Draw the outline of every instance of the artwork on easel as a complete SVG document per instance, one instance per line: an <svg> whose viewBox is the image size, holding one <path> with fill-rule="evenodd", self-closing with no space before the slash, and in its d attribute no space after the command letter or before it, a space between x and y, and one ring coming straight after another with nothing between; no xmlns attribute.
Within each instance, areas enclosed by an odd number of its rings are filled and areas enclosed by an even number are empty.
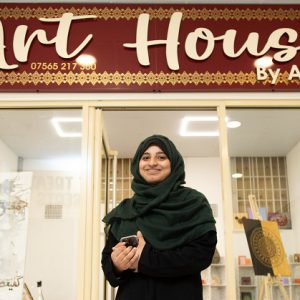
<svg viewBox="0 0 300 300"><path fill-rule="evenodd" d="M26 244L29 207L31 192L32 173L28 172L23 172L19 173L0 173L0 259L0 299L21 300L23 292L24 273Z"/></svg>
<svg viewBox="0 0 300 300"><path fill-rule="evenodd" d="M252 260L255 275L259 275L284 276L290 276L291 274L290 270L283 245L281 239L277 224L276 222L256 220L257 219L244 219L243 223Z"/></svg>

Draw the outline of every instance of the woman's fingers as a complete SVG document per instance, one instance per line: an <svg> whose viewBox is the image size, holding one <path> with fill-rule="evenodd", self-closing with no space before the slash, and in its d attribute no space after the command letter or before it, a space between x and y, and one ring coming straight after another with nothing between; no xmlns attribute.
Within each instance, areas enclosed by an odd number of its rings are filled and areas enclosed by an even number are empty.
<svg viewBox="0 0 300 300"><path fill-rule="evenodd" d="M132 261L134 257L136 252L136 248L131 247L131 246L126 248L125 246L123 247L114 247L111 255L112 259L113 262L118 271L122 271L126 270L132 266L133 261Z"/></svg>

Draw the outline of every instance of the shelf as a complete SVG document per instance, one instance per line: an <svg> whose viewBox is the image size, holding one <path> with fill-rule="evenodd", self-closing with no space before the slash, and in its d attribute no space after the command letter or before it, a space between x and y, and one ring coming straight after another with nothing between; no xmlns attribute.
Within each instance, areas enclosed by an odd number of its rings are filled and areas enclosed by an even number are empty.
<svg viewBox="0 0 300 300"><path fill-rule="evenodd" d="M209 267L201 272L201 276L205 283L202 283L203 289L203 299L210 300L220 299L224 299L225 298L226 290L226 281L225 274L226 274L225 270L224 257L220 257L220 263L211 264Z"/></svg>
<svg viewBox="0 0 300 300"><path fill-rule="evenodd" d="M211 267L225 267L225 264L211 264Z"/></svg>
<svg viewBox="0 0 300 300"><path fill-rule="evenodd" d="M242 292L248 292L252 294L252 299L257 300L259 296L258 279L262 276L255 276L254 272L253 265L238 265L238 261L237 259L238 277L237 287L238 289L238 295L241 295ZM289 263L291 270L292 276L290 277L283 276L282 279L285 282L281 282L284 289L287 292L289 299L293 300L300 299L300 283L294 283L293 280L300 277L299 266L300 268L300 263ZM277 284L273 284L270 290L271 296L270 294L272 300L282 300L282 296L280 290L280 286ZM247 284L241 284L241 279L244 277L249 278L249 285ZM251 283L250 281L251 277Z"/></svg>

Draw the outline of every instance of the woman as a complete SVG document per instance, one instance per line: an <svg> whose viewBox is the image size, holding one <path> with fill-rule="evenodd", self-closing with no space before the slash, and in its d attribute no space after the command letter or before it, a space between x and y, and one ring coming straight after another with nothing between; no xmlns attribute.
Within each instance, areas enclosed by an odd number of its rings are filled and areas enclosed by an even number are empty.
<svg viewBox="0 0 300 300"><path fill-rule="evenodd" d="M106 278L113 287L119 286L116 299L121 300L197 300L202 299L201 271L210 265L217 241L215 223L210 206L204 195L197 191L183 186L185 177L184 162L182 157L172 142L166 137L159 135L154 135L147 138L140 144L132 161L131 170L133 177L132 188L135 194L131 199L125 199L102 220L110 227L106 244L102 254L102 267ZM139 237L138 247L126 246L125 242L119 242L122 237L135 234Z"/></svg>

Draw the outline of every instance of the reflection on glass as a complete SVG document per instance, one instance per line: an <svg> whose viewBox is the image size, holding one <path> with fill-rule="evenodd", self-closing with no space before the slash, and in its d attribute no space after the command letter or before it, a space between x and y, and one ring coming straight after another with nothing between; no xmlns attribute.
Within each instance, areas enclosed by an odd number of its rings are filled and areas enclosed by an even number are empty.
<svg viewBox="0 0 300 300"><path fill-rule="evenodd" d="M22 293L23 283L27 285L33 297L37 299L37 281L43 281L43 292L46 299L61 299L72 300L76 298L77 261L80 185L81 137L63 138L58 136L51 123L51 119L55 117L65 118L81 118L81 109L2 109L0 113L0 183L1 207L6 209L0 217L0 246L1 250L0 259L0 282L4 278L17 277L19 284L11 287L10 293L18 293L18 288ZM6 216L10 218L9 224L14 225L11 221L12 213L16 215L19 219L15 225L2 231ZM64 131L81 130L81 122L74 124L68 124ZM2 293L0 299L10 299L10 296ZM25 219L28 225L25 229L20 225ZM10 199L2 197L4 191L10 195ZM18 241L17 236L22 238ZM30 186L30 190L25 187Z"/></svg>

